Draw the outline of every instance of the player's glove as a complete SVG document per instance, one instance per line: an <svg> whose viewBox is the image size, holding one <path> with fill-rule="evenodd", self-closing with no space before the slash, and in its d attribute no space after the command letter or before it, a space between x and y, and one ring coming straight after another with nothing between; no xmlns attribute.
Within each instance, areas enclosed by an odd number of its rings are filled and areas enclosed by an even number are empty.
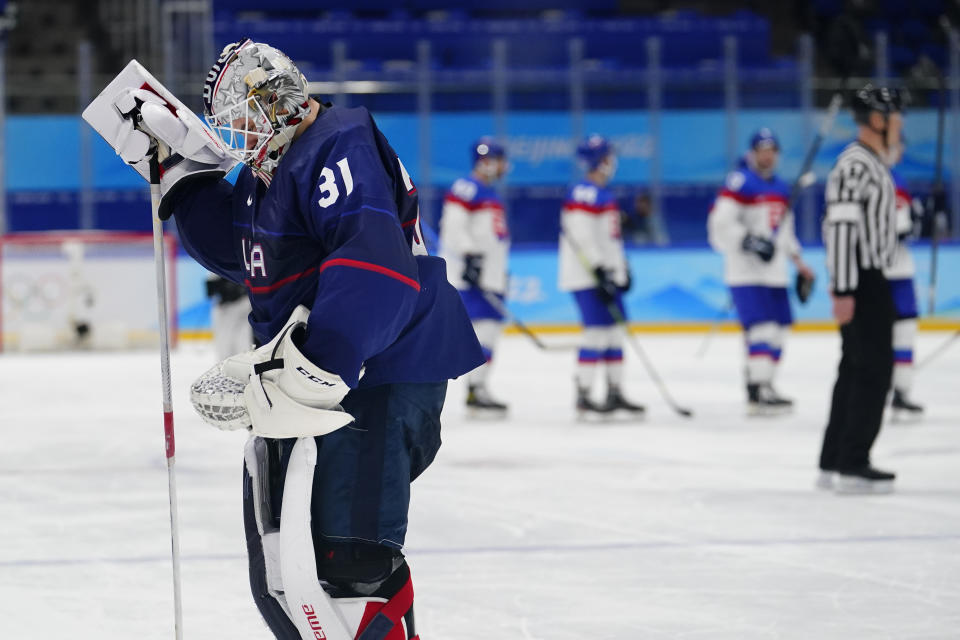
<svg viewBox="0 0 960 640"><path fill-rule="evenodd" d="M626 271L626 282L622 285L618 286L619 291L624 294L628 292L632 287L632 276L629 267Z"/></svg>
<svg viewBox="0 0 960 640"><path fill-rule="evenodd" d="M161 189L160 218L165 220L171 216L176 195L199 178L223 177L237 162L227 155L212 133L192 118L181 117L179 109L175 115L166 101L155 93L144 89L129 89L120 94L113 103L125 119L115 145L118 154L129 164L136 164L156 153L161 165Z"/></svg>
<svg viewBox="0 0 960 640"><path fill-rule="evenodd" d="M813 290L815 280L811 277L807 277L802 273L797 272L795 283L795 290L800 303L805 304L811 295Z"/></svg>
<svg viewBox="0 0 960 640"><path fill-rule="evenodd" d="M616 299L619 289L610 276L609 272L601 266L594 267L594 274L596 281L596 296L606 305L613 303Z"/></svg>
<svg viewBox="0 0 960 640"><path fill-rule="evenodd" d="M206 280L206 294L208 298L219 298L219 302L222 304L233 302L246 296L246 290L243 286L225 279L217 277Z"/></svg>
<svg viewBox="0 0 960 640"><path fill-rule="evenodd" d="M474 287L479 287L482 270L483 256L478 254L465 254L465 263L462 278L465 282Z"/></svg>
<svg viewBox="0 0 960 640"><path fill-rule="evenodd" d="M754 254L765 262L770 262L774 256L775 248L774 244L771 240L751 234L747 234L742 241L742 249L747 252Z"/></svg>
<svg viewBox="0 0 960 640"><path fill-rule="evenodd" d="M930 237L943 235L945 225L950 216L948 202L943 187L932 191L928 196L925 204L923 208L923 215L929 218L930 222Z"/></svg>

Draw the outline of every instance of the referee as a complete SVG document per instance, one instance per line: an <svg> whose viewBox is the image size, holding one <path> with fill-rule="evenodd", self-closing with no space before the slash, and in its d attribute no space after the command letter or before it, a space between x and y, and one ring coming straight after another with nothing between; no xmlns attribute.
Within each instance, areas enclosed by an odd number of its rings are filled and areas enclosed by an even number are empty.
<svg viewBox="0 0 960 640"><path fill-rule="evenodd" d="M902 122L900 97L898 91L868 84L853 95L852 106L859 136L841 152L828 178L826 190L826 212L823 231L831 289L833 316L841 327L842 355L832 397L831 410L822 445L818 486L833 489L839 493L884 493L892 491L895 474L876 469L871 465L870 451L880 429L887 393L890 387L893 365L892 334L895 310L883 269L890 264L898 242L895 213L896 199L894 183L889 168L889 160L899 145Z"/></svg>

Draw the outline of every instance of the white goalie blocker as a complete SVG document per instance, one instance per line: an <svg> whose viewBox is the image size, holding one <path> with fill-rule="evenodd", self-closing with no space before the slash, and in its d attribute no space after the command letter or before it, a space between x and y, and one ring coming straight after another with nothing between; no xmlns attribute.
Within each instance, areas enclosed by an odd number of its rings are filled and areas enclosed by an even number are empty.
<svg viewBox="0 0 960 640"><path fill-rule="evenodd" d="M140 112L145 128L170 120L161 113L166 112L182 123L183 127L171 130L161 124L157 126L156 137L170 146L172 152L217 164L225 158L221 145L201 120L136 60L132 60L103 90L83 112L82 117L148 182L150 178L148 152L152 143L151 136L137 129L137 124L128 114L136 107L135 102L141 100Z"/></svg>
<svg viewBox="0 0 960 640"><path fill-rule="evenodd" d="M219 140L199 118L156 79L137 60L131 60L82 113L82 117L95 129L126 163L133 167L146 181L150 181L150 157L156 153L161 167L160 185L161 189L160 218L165 220L171 214L163 199L178 185L182 186L190 180L205 176L218 177L227 174L236 163L236 158L230 155Z"/></svg>
<svg viewBox="0 0 960 640"><path fill-rule="evenodd" d="M294 343L294 337L305 325L310 310L301 305L293 313L285 326L271 342L255 350L233 356L219 363L196 380L191 387L191 403L204 421L223 430L249 429L254 435L271 438L288 438L325 435L350 423L353 417L340 409L339 403L350 389L339 376L325 371L308 360Z"/></svg>

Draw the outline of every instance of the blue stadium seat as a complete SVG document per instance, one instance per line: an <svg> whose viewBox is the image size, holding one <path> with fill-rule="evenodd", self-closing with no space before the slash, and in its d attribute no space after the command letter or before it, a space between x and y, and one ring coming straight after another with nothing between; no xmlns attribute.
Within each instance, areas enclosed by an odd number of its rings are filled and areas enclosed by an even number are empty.
<svg viewBox="0 0 960 640"><path fill-rule="evenodd" d="M917 61L918 57L917 51L911 47L900 45L892 45L889 50L889 59L890 63L894 69L901 73L906 71L912 67Z"/></svg>
<svg viewBox="0 0 960 640"><path fill-rule="evenodd" d="M926 43L932 39L931 30L924 20L914 19L905 20L899 27L899 34L908 45L917 46Z"/></svg>
<svg viewBox="0 0 960 640"><path fill-rule="evenodd" d="M216 38L220 44L246 36L278 44L295 60L326 68L331 66L330 42L342 39L347 45L349 57L366 60L416 60L416 40L427 37L433 44L433 57L440 68L463 69L489 69L492 62L491 42L500 37L508 42L508 66L519 68L562 68L569 60L568 40L572 37L583 37L586 59L601 60L610 67L642 68L646 66L646 38L654 34L662 38L661 61L665 67L680 68L696 67L706 60L721 60L724 54L724 36L733 35L738 40L738 59L744 65L765 66L769 57L769 24L747 11L729 19L706 18L690 11L672 13L669 17L607 20L558 18L549 20L531 19L466 20L462 12L444 13L439 19L423 20L395 14L393 19L355 19L350 15L332 14L324 18L281 18L255 19L218 13L215 23Z"/></svg>
<svg viewBox="0 0 960 640"><path fill-rule="evenodd" d="M838 16L842 13L844 6L844 0L812 0L811 5L812 3L815 14L824 18L833 18Z"/></svg>

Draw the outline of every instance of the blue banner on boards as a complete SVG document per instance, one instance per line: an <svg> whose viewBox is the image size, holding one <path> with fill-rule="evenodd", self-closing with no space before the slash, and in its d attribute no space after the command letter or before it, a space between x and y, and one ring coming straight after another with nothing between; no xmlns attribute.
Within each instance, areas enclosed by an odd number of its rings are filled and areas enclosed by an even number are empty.
<svg viewBox="0 0 960 640"><path fill-rule="evenodd" d="M80 129L88 126L75 116L12 116L7 119L7 189L14 191L41 190L77 190L80 186ZM729 168L726 156L726 122L723 110L664 111L660 117L662 148L662 178L666 184L720 184ZM573 161L572 120L567 112L511 112L506 119L507 140L512 168L507 181L517 185L560 185L569 183L577 171ZM430 151L432 183L445 187L469 170L469 144L477 138L495 131L493 116L488 112L452 113L434 113L430 120L432 143ZM647 111L604 111L585 114L585 129L611 137L620 154L617 183L644 183L649 181L654 147ZM736 117L736 135L745 150L751 132L764 125L775 129L784 148L780 172L791 179L797 172L821 115L807 128L802 114L794 110L742 110ZM907 116L904 127L910 144L902 168L909 181L932 181L936 138L936 111L916 109ZM140 177L127 167L101 138L91 131L93 180L95 189L135 189L144 186ZM375 113L376 120L416 181L419 165L419 119L415 114ZM856 133L850 116L842 113L818 157L815 169L822 180L838 152ZM945 158L952 157L948 137Z"/></svg>
<svg viewBox="0 0 960 640"><path fill-rule="evenodd" d="M722 258L710 249L635 249L628 253L634 284L626 299L628 315L632 322L655 323L709 322L717 319L728 306L729 294L722 280ZM526 323L533 325L575 324L580 321L571 294L558 291L557 285L557 252L546 250L512 251L510 262L511 279L508 303L511 310ZM180 325L183 329L209 329L209 304L205 296L205 270L188 257L181 257L178 264ZM946 275L960 273L960 245L941 246L938 261L937 316L960 317L960 280ZM822 249L808 249L803 256L818 275L813 296L806 305L800 305L791 289L790 296L797 320L829 320L830 302L827 291L824 253ZM929 280L930 250L928 246L913 247L918 273L915 281L918 303L923 316L927 306L927 284Z"/></svg>

